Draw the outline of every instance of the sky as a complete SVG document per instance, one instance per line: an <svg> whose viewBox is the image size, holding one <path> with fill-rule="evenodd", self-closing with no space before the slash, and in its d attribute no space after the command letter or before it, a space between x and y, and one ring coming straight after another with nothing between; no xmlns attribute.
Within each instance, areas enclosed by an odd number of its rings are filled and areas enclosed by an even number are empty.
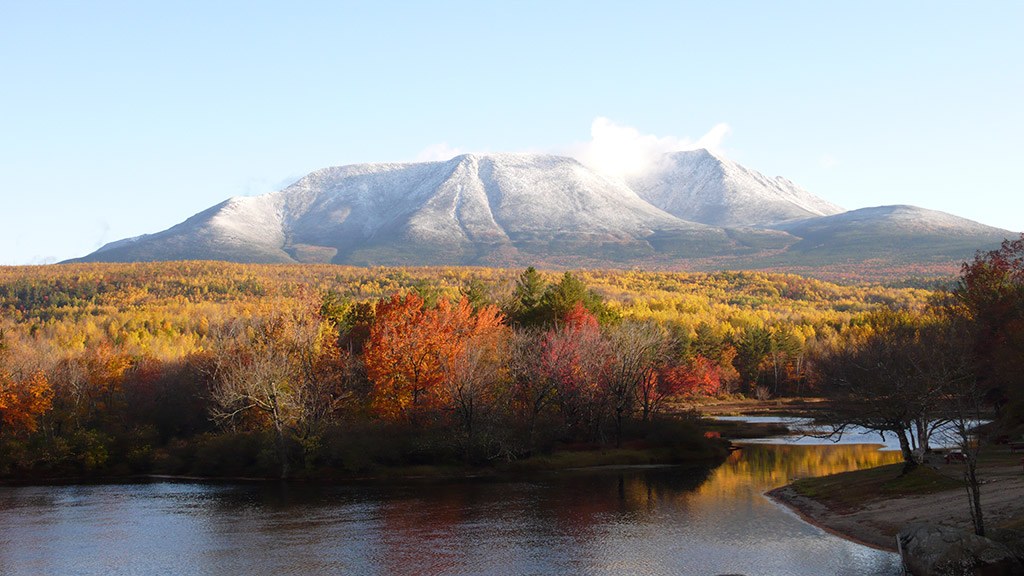
<svg viewBox="0 0 1024 576"><path fill-rule="evenodd" d="M0 265L49 263L88 254L106 242L162 230L232 196L270 193L319 168L356 163L444 159L465 152L542 152L572 155L616 173L636 169L648 155L670 150L707 147L768 176L781 175L845 209L903 203L941 210L1014 231L1024 230L1024 178L1021 174L1024 125L1024 2L748 2L454 1L208 2L67 2L0 0Z"/></svg>

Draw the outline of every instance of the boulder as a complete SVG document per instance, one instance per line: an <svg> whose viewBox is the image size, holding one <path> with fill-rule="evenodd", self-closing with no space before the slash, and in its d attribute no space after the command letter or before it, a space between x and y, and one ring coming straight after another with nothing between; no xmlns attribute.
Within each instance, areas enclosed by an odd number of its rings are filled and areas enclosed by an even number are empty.
<svg viewBox="0 0 1024 576"><path fill-rule="evenodd" d="M902 528L897 537L897 542L904 566L912 576L1024 576L1024 566L1007 547L997 542L955 528L923 523L915 523Z"/></svg>
<svg viewBox="0 0 1024 576"><path fill-rule="evenodd" d="M999 543L1007 547L1016 557L1020 562L1024 563L1024 531L1008 529L996 529L990 531L986 529L986 537Z"/></svg>

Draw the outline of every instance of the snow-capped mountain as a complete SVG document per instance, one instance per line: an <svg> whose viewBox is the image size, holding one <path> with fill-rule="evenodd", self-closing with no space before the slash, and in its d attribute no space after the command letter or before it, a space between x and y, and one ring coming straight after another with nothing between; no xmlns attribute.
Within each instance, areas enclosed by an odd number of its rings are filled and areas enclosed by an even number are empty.
<svg viewBox="0 0 1024 576"><path fill-rule="evenodd" d="M816 196L782 177L770 178L706 150L702 149L667 154L649 170L627 181L642 199L682 219L719 227L763 227L789 220L842 213L843 209Z"/></svg>
<svg viewBox="0 0 1024 576"><path fill-rule="evenodd" d="M649 204L620 181L604 177L570 158L546 155L501 154L484 156L463 155L446 162L353 165L316 170L284 190L257 197L236 197L211 208L164 232L106 245L83 260L114 261L193 259L218 259L249 262L327 262L369 264L492 264L549 261L579 262L580 257L594 262L630 260L663 253L681 257L716 255L742 250L747 237L777 242L788 235L774 231L751 232L738 239L717 228L681 220Z"/></svg>
<svg viewBox="0 0 1024 576"><path fill-rule="evenodd" d="M769 178L706 151L669 153L647 173L626 182L600 174L567 157L533 154L462 155L445 162L351 165L317 170L283 190L255 197L235 197L210 208L165 231L110 243L78 261L133 261L207 259L243 262L324 262L365 265L460 265L599 267L649 266L679 269L788 267L801 262L918 261L954 263L970 257L976 249L986 249L1015 234L942 213L902 205L846 212L782 178Z"/></svg>

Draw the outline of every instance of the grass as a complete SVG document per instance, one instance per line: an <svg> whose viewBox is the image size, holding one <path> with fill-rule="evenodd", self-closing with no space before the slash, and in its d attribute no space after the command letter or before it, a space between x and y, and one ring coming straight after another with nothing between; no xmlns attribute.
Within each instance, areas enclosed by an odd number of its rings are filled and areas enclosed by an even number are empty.
<svg viewBox="0 0 1024 576"><path fill-rule="evenodd" d="M847 472L823 477L798 480L791 485L798 494L823 502L831 508L838 510L851 510L856 509L871 501L895 497L929 494L963 487L961 482L947 476L928 466L918 466L906 474L902 474L903 464L899 463L869 469Z"/></svg>

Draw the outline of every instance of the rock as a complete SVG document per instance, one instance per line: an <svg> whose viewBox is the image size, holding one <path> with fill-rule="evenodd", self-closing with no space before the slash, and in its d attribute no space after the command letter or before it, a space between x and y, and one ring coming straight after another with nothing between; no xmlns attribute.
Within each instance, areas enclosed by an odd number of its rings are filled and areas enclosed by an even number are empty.
<svg viewBox="0 0 1024 576"><path fill-rule="evenodd" d="M1024 563L1024 531L1005 529L997 529L992 531L986 530L986 537L999 543L1007 547L1016 557L1020 562Z"/></svg>
<svg viewBox="0 0 1024 576"><path fill-rule="evenodd" d="M1024 566L1005 545L958 529L923 523L915 523L902 528L896 538L905 569L914 576L1013 576L1024 575Z"/></svg>

